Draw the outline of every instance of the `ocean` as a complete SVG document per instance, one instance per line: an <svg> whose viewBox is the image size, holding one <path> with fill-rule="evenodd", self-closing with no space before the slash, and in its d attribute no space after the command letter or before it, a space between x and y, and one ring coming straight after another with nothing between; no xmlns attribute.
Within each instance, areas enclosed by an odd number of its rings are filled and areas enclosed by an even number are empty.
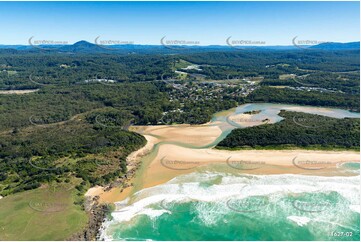
<svg viewBox="0 0 361 242"><path fill-rule="evenodd" d="M360 241L360 166L358 162L342 163L333 171L328 170L321 176L317 176L309 170L305 170L305 174L287 174L289 168L280 166L280 174L255 175L245 174L245 170L232 169L224 163L197 168L194 172L177 176L165 183L148 188L141 189L146 180L138 179L140 183L134 185L136 192L126 199L115 203L116 207L111 219L103 224L101 239L108 240L168 240L225 241L288 240L295 241L310 240L333 241ZM254 115L261 119L268 118L274 123L283 119L278 114L281 109L314 113L337 118L350 117L359 117L359 113L352 113L345 110L263 103L265 104L245 104L229 111L221 112L214 115L209 125L218 125L223 133L211 143L200 147L185 143L176 143L181 147L202 149L213 147L229 133L232 129L237 128L228 118L228 116L261 109L261 113ZM153 151L142 160L142 167L138 172L138 176L142 178L155 158L160 146L169 142L160 142L154 146Z"/></svg>
<svg viewBox="0 0 361 242"><path fill-rule="evenodd" d="M360 241L360 176L340 176L334 177L312 176L285 174L281 175L246 175L216 172L212 171L199 171L189 174L179 176L164 184L141 190L125 200L116 203L116 210L112 214L113 219L105 223L102 238L106 240L248 240L322 240L329 241L342 240Z"/></svg>

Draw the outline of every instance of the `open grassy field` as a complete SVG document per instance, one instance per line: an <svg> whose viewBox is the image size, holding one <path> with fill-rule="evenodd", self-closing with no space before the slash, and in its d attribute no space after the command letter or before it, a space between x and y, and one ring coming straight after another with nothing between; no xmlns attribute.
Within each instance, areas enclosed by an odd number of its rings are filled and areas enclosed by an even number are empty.
<svg viewBox="0 0 361 242"><path fill-rule="evenodd" d="M283 74L279 76L280 81L281 80L293 79L297 76L294 74Z"/></svg>
<svg viewBox="0 0 361 242"><path fill-rule="evenodd" d="M188 66L192 65L192 63L182 59L180 59L180 60L176 62L174 68L177 69L186 68Z"/></svg>
<svg viewBox="0 0 361 242"><path fill-rule="evenodd" d="M43 187L33 190L23 192L8 196L0 200L0 240L65 240L70 237L73 233L80 231L87 224L87 216L85 212L81 210L80 206L74 205L75 193L75 189L70 185L58 186Z"/></svg>

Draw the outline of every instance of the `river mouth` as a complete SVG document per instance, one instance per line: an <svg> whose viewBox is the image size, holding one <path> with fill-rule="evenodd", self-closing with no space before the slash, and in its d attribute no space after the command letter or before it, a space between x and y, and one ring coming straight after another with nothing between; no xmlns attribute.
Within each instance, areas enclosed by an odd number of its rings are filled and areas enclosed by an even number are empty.
<svg viewBox="0 0 361 242"><path fill-rule="evenodd" d="M201 191L212 194L212 190L223 182L244 176L262 180L265 177L277 177L276 185L270 179L270 185L279 186L279 180L289 184L289 176L297 176L295 187L301 188L311 177L316 180L329 179L343 181L341 177L356 177L355 166L341 165L351 161L359 162L359 153L351 151L276 150L252 150L230 151L211 149L234 129L261 125L265 122L270 123L276 123L283 119L277 114L282 110L303 112L322 115L337 118L349 117L358 118L360 114L338 109L302 106L260 103L262 104L246 104L236 108L215 114L209 123L201 125L170 125L148 126L133 126L132 130L143 135L153 146L150 152L141 158L142 164L132 181L133 186L120 196L115 196L110 201L116 201L118 208L113 214L114 220L106 222L103 238L134 240L152 239L157 240L246 240L260 236L247 230L249 224L243 224L241 231L248 233L251 237L239 234L232 238L228 237L223 237L218 233L212 234L210 228L225 222L220 218L227 217L227 223L232 224L241 217L263 221L265 213L277 215L276 210L295 209L294 204L304 207L305 201L297 202L283 204L283 208L276 206L279 202L283 202L301 191L288 188L278 192L283 194L281 201L273 201L275 194L268 195L261 192L246 200L241 197L232 198L231 203L228 197L224 196L227 192L219 193L220 199L215 202L193 197ZM213 235L204 234L200 237L182 237L180 233L175 237L169 234L163 225L171 226L178 221L183 221L185 226L192 221L198 221L196 228L207 231ZM300 209L295 212L286 214L280 222L290 226L312 224L320 219L315 217L301 216ZM352 200L350 205L342 192L334 191L345 204L352 222L354 234L360 227L355 225L355 207L360 202ZM298 164L303 164L302 160L312 159L320 162L324 169L303 169L295 165L295 156ZM242 183L235 185L238 191L245 186L254 188L254 184ZM312 206L313 199L308 200L310 191L305 191L305 199L308 206ZM187 184L192 184L194 190L187 191L183 194L183 187ZM202 180L197 178L209 175L218 179ZM312 194L324 193L324 187L318 191L311 191ZM165 191L162 186L172 186L172 189ZM153 189L158 191L154 196L148 192ZM219 213L219 210L230 210L228 214ZM280 233L279 237L267 238L279 240L283 238ZM353 192L359 195L359 190L353 187ZM209 210L218 212L206 215ZM332 199L331 203L327 200L324 204L334 204ZM272 205L275 210L266 210ZM173 197L182 193L182 197ZM140 234L134 231L145 231ZM177 186L169 185L177 182ZM214 220L216 224L208 224ZM268 190L264 184L263 190ZM264 223L265 227L272 225ZM247 213L238 211L252 211ZM357 183L354 179L351 184ZM322 240L327 237L318 237Z"/></svg>

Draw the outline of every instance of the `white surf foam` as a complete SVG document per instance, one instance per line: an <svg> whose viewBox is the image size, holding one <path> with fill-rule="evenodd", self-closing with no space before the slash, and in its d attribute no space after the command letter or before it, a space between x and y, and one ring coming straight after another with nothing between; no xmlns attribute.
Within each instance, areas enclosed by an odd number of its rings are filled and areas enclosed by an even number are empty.
<svg viewBox="0 0 361 242"><path fill-rule="evenodd" d="M360 213L360 209L361 211L360 206L361 205L350 205L349 208L353 211L359 213Z"/></svg>
<svg viewBox="0 0 361 242"><path fill-rule="evenodd" d="M294 222L299 226L303 227L303 226L308 224L309 221L310 223L311 219L307 217L295 216L289 216L286 218Z"/></svg>
<svg viewBox="0 0 361 242"><path fill-rule="evenodd" d="M159 205L164 201L169 202L181 203L193 201L200 201L196 207L199 218L206 224L212 224L222 218L222 209L225 210L224 202L235 197L242 199L252 196L283 197L289 194L330 192L336 192L342 196L352 211L356 210L356 204L360 204L359 193L360 195L360 176L346 177L331 177L309 176L288 174L284 175L238 175L212 172L203 172L201 173L195 173L179 176L164 184L142 190L134 194L131 200L125 200L116 203L117 210L112 213L113 220L104 226L110 227L119 223L130 221L134 218L140 215L145 215L153 220L165 214L170 214L171 211ZM300 226L305 226L309 221L306 217L295 215L286 217ZM203 202L219 203L224 205L218 207L207 207ZM323 213L323 217L334 216L335 215ZM130 205L125 206L124 205L131 201ZM211 181L216 181L214 185Z"/></svg>

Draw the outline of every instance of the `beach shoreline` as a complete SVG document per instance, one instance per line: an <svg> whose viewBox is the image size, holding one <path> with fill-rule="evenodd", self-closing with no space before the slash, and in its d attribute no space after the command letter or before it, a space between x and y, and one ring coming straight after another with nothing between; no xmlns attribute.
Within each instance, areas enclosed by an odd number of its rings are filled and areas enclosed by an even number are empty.
<svg viewBox="0 0 361 242"><path fill-rule="evenodd" d="M230 174L235 175L293 175L328 177L338 176L343 177L359 175L342 167L344 163L359 163L360 152L352 150L330 150L290 149L257 149L223 150L215 148L216 144L222 139L233 129L241 127L250 127L280 121L275 116L276 111L272 111L272 118L261 113L249 114L232 114L233 109L214 114L216 118L206 124L194 125L185 124L165 125L131 126L129 130L142 135L147 141L145 146L127 156L128 173L112 185L105 187L96 186L89 189L85 195L89 199L98 198L99 204L120 204L124 205L131 204L135 193L164 184L179 176L195 173L201 174L214 171L220 172L226 176Z"/></svg>
<svg viewBox="0 0 361 242"><path fill-rule="evenodd" d="M147 141L146 145L128 155L127 159L127 174L122 178L117 179L114 184L123 184L120 186L113 186L111 183L107 186L101 186L97 185L88 189L84 196L88 199L92 200L97 197L100 199L96 200L101 204L108 203L113 203L117 201L124 198L129 194L132 189L133 180L139 167L141 164L140 158L146 155L152 150L155 143L155 138L148 135L143 135Z"/></svg>
<svg viewBox="0 0 361 242"><path fill-rule="evenodd" d="M302 149L282 150L237 150L233 151L210 148L195 148L185 147L178 144L172 144L172 141L179 138L180 141L187 143L186 134L189 134L192 128L196 134L200 127L205 128L207 126L195 126L191 127L187 126L188 132L183 133L179 131L173 130L184 126L138 126L132 127L133 131L141 133L147 140L147 144L140 149L130 154L127 159L131 171L131 175L126 182L126 187L114 187L110 189L98 186L89 189L85 196L100 196L99 203L112 203L124 200L134 192L134 183L141 183L137 190L151 187L165 183L174 178L180 175L186 174L215 165L222 165L231 171L241 174L256 174L260 175L283 174L299 174L308 175L331 176L337 175L346 176L353 175L340 173L337 169L340 164L347 162L359 162L359 152L355 151L350 151L306 150ZM206 139L209 143L213 142L218 136L214 134L220 131L213 128L211 130L203 140L195 139L190 139L189 143L195 146L201 146ZM153 149L157 144L158 146L155 156L146 166L140 173L138 167L142 164L142 158L154 151ZM164 138L158 133L167 133L167 129L172 129L172 136Z"/></svg>
<svg viewBox="0 0 361 242"><path fill-rule="evenodd" d="M186 124L164 125L130 126L129 130L143 135L148 143L140 149L130 154L127 158L128 173L121 186L95 187L89 189L85 196L99 196L99 203L112 203L124 200L136 191L165 183L178 176L214 166L225 166L225 171L242 174L268 175L275 174L294 174L328 176L350 176L354 174L344 173L339 168L340 164L347 162L359 162L359 151L345 150L332 151L328 150L292 149L257 149L225 150L215 149L216 144L230 131L240 126L249 127L263 124L265 119L272 123L279 121L277 114L283 108L272 104L269 112L261 111L253 113L248 112L244 114L236 112L237 108L227 110L214 114L214 119L204 124L194 125ZM320 112L327 116L338 116L333 111L325 108L308 107L304 110L294 105L286 105L285 108L294 111L304 111L308 113ZM254 107L258 110L265 109L265 104L259 104ZM252 104L243 104L244 110L251 109Z"/></svg>

